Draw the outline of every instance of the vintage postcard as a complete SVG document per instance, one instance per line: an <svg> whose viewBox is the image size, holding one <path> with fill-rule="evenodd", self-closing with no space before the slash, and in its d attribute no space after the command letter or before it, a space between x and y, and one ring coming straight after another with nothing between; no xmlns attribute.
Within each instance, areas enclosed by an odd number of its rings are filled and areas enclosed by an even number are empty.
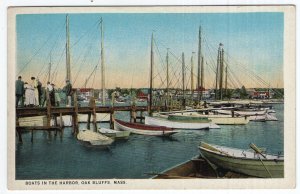
<svg viewBox="0 0 300 194"><path fill-rule="evenodd" d="M295 6L263 6L161 6L115 7L8 7L8 130L8 186L9 190L38 189L173 189L294 188L296 180L295 124Z"/></svg>

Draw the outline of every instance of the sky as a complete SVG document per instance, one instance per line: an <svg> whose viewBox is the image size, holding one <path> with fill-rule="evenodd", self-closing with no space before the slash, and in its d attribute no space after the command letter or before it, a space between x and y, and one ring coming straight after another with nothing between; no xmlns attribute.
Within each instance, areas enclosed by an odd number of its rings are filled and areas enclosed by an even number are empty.
<svg viewBox="0 0 300 194"><path fill-rule="evenodd" d="M225 62L228 66L229 72L228 78L230 87L235 88L244 85L248 88L255 87L283 87L283 47L284 17L283 13L264 12L256 13L142 13L138 14L128 13L121 13L69 14L71 66L71 81L75 87L84 87L87 79L86 87L100 88L101 84L100 61L100 52L101 34L99 22L102 17L104 28L104 56L106 89L118 87L129 88L149 87L151 34L154 33L154 87L166 87L166 59L167 48L169 49L170 79L170 87L182 87L181 77L182 53L184 53L184 62L186 66L186 87L190 89L191 77L193 77L196 82L196 74L198 43L198 31L201 24L202 40L202 52L205 62L204 79L206 88L214 87L218 45L222 42L225 53ZM25 81L29 81L31 76L39 77L44 86L48 80L49 64L51 60L50 80L59 87L63 87L66 73L65 51L66 33L66 14L21 14L16 17L17 47L17 65L16 76L21 75ZM192 52L196 52L194 56L194 75L191 76L191 63Z"/></svg>

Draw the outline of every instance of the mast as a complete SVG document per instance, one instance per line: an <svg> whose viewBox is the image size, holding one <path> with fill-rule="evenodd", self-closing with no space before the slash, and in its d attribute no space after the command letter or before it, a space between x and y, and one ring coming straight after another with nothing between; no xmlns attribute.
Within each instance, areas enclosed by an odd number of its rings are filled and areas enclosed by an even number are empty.
<svg viewBox="0 0 300 194"><path fill-rule="evenodd" d="M105 73L104 56L104 45L103 47L104 41L104 35L103 26L103 22L102 17L100 21L101 27L101 82L102 98L102 103L104 106L105 102Z"/></svg>
<svg viewBox="0 0 300 194"><path fill-rule="evenodd" d="M202 88L200 88L201 82L200 84L201 68L201 26L199 26L199 34L198 41L199 39L198 46L198 66L197 81L197 91L198 89L197 101L199 104L200 98L200 91L201 93L200 89Z"/></svg>
<svg viewBox="0 0 300 194"><path fill-rule="evenodd" d="M220 79L219 81L220 85L219 83L220 96L220 100L224 99L223 98L223 80L224 64L224 49L222 48L223 44L221 42L220 45L220 75L219 79Z"/></svg>
<svg viewBox="0 0 300 194"><path fill-rule="evenodd" d="M191 98L193 101L194 87L194 75L193 77L194 73L194 56L195 52L192 52L191 61L191 94L192 98Z"/></svg>
<svg viewBox="0 0 300 194"><path fill-rule="evenodd" d="M169 48L167 48L166 64L167 66L167 79L166 77L167 83L167 87L166 85L167 89L166 87L167 98L166 103L167 101L167 108L169 104Z"/></svg>
<svg viewBox="0 0 300 194"><path fill-rule="evenodd" d="M200 85L200 100L202 100L202 94L203 96L202 92L204 91L202 91L204 87L203 85L204 73L204 69L203 56L201 56L201 71L199 72L201 72L200 76L201 74Z"/></svg>
<svg viewBox="0 0 300 194"><path fill-rule="evenodd" d="M185 66L184 53L182 53L182 84L183 98L183 103L185 100Z"/></svg>
<svg viewBox="0 0 300 194"><path fill-rule="evenodd" d="M153 34L152 32L151 41L151 49L150 64L150 89L149 94L150 92L149 107L149 113L151 117L152 114L152 97L153 81L153 70L154 60L153 45L154 47L153 43L154 44Z"/></svg>
<svg viewBox="0 0 300 194"><path fill-rule="evenodd" d="M227 85L228 73L228 69L227 71L228 65L226 65L225 70L225 75L226 73L225 78L225 94L227 98L227 92L228 94L227 89Z"/></svg>
<svg viewBox="0 0 300 194"><path fill-rule="evenodd" d="M71 78L70 63L70 48L69 44L70 46L69 31L69 17L67 13L66 18L66 80L69 80L71 83Z"/></svg>
<svg viewBox="0 0 300 194"><path fill-rule="evenodd" d="M216 83L215 88L215 100L217 100L217 96L218 84L219 71L220 61L220 46L218 50L217 63L216 76L215 85Z"/></svg>

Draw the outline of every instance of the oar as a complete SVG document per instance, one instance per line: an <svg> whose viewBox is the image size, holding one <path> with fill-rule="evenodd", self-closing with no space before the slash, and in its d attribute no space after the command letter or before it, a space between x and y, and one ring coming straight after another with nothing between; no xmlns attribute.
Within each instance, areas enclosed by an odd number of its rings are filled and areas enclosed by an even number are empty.
<svg viewBox="0 0 300 194"><path fill-rule="evenodd" d="M263 155L262 152L255 144L251 143L250 145L250 149L251 147L255 152L259 154L265 158L267 157ZM272 178L272 176L270 172L267 168L264 163L260 157L258 157L260 160L265 169L268 173L271 178Z"/></svg>

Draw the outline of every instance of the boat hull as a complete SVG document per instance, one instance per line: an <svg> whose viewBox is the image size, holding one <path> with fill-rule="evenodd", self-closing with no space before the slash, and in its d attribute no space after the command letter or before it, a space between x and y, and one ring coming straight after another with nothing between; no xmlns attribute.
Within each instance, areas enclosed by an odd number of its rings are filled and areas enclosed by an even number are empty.
<svg viewBox="0 0 300 194"><path fill-rule="evenodd" d="M87 130L83 130L79 132L77 136L77 139L84 142L87 142L94 146L107 146L111 145L114 141L114 140L110 138L100 134L96 132L94 132Z"/></svg>
<svg viewBox="0 0 300 194"><path fill-rule="evenodd" d="M114 125L114 129L117 130L124 131L128 131L132 133L141 135L158 136L170 136L178 132L179 131L171 130L149 130L139 129L132 127L126 126L122 124L117 121L115 121Z"/></svg>
<svg viewBox="0 0 300 194"><path fill-rule="evenodd" d="M259 159L241 158L223 155L212 152L200 146L199 148L202 156L218 167L233 171L234 172L240 173L255 177L268 178L283 178L284 176L284 161L282 160L277 160L262 159L262 161Z"/></svg>
<svg viewBox="0 0 300 194"><path fill-rule="evenodd" d="M196 112L186 112L182 113L175 113L173 114L180 116L178 115L185 117L195 117L206 118L210 120L212 121L210 122L220 125L244 125L248 123L250 121L248 117L232 117L228 115L203 115Z"/></svg>
<svg viewBox="0 0 300 194"><path fill-rule="evenodd" d="M205 129L209 129L216 128L216 129L220 128L219 126L215 124L210 122L208 123L198 123L190 122L192 123L186 122L184 122L170 121L166 119L162 118L145 116L145 124L149 125L162 126L171 128L176 129L189 129L196 130Z"/></svg>
<svg viewBox="0 0 300 194"><path fill-rule="evenodd" d="M130 135L131 132L129 131L123 131L109 130L101 131L101 129L98 129L98 132L108 137L115 139L128 139Z"/></svg>

